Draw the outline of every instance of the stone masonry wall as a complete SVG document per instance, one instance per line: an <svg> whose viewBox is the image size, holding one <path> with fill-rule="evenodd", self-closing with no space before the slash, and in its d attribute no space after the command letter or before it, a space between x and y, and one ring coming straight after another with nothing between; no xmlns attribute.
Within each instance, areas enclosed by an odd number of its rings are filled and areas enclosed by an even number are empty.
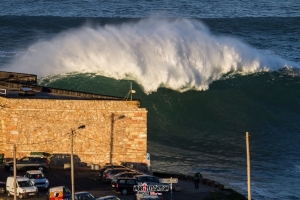
<svg viewBox="0 0 300 200"><path fill-rule="evenodd" d="M49 99L16 99L0 97L0 118L1 122L0 133L0 153L4 153L6 158L13 158L13 144L16 144L17 150L16 158L20 158L34 151L48 152L52 154L70 154L71 144L70 133L73 132L73 151L74 155L78 156L81 162L97 164L102 165L110 162L117 163L126 162L147 163L146 155L147 151L147 110L139 107L139 101L97 100L71 100ZM85 129L78 129L80 125L85 125Z"/></svg>

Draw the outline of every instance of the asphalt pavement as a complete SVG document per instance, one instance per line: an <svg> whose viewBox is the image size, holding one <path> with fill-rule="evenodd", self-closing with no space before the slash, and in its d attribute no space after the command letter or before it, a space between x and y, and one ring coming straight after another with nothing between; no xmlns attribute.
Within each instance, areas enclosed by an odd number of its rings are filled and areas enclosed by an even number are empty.
<svg viewBox="0 0 300 200"><path fill-rule="evenodd" d="M97 171L93 170L88 167L82 167L78 168L74 167L74 182L75 192L84 191L88 191L95 196L98 197L109 195L114 195L118 196L121 200L134 200L134 194L122 195L110 188L110 184L102 181L99 176ZM163 193L164 200L190 200L203 200L213 191L219 191L219 189L211 187L206 185L200 184L200 189L195 191L193 181L189 180L183 180L179 179L178 183L172 184L172 187L179 186L180 191L176 191L168 192ZM71 171L63 169L63 167L51 167L53 168L44 173L46 177L49 181L50 185L49 187L59 186L63 185L71 189ZM0 180L5 182L8 176L13 176L13 172L6 171L4 168L4 164L0 164ZM29 198L35 200L45 199L47 190L42 190L44 191L40 191L40 196L37 198ZM0 200L13 199L13 197L7 197L7 194L0 194ZM17 174L19 176L24 176L25 171L18 171Z"/></svg>

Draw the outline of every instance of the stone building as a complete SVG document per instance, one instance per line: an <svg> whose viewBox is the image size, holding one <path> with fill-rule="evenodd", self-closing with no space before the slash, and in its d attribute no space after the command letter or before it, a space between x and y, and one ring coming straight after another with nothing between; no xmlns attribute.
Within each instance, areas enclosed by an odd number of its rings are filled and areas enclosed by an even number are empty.
<svg viewBox="0 0 300 200"><path fill-rule="evenodd" d="M4 153L6 158L13 158L13 146L16 145L16 157L19 158L34 151L45 152L58 155L70 154L72 146L74 155L79 159L81 163L103 165L106 163L119 163L123 162L149 164L146 157L147 151L147 109L141 108L139 100L128 100L118 97L95 94L38 86L36 75L7 72L0 72L0 118L1 122L0 137L0 153ZM71 141L71 135L73 138L73 144Z"/></svg>

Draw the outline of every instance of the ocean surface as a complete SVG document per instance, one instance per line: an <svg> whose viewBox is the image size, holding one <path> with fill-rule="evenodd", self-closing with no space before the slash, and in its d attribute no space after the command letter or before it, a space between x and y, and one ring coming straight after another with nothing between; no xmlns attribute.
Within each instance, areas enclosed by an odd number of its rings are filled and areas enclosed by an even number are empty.
<svg viewBox="0 0 300 200"><path fill-rule="evenodd" d="M272 199L289 200L300 199L300 68L300 1L289 0L283 1L259 0L170 1L94 0L38 0L2 0L0 14L0 70L37 74L41 85L125 97L129 90L131 82L135 91L133 98L141 100L141 107L148 109L148 151L151 156L151 164L154 171L176 172L190 174L200 169L204 177L216 180L247 196L246 146L245 139L246 132L250 133L251 184L252 198L256 200Z"/></svg>

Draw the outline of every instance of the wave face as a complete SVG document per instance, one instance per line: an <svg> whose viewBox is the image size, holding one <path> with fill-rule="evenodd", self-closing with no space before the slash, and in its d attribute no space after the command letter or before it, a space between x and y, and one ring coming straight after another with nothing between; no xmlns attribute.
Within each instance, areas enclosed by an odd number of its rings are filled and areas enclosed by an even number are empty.
<svg viewBox="0 0 300 200"><path fill-rule="evenodd" d="M299 97L300 77L292 76L293 71L289 69L285 69L272 72L263 72L246 75L235 75L213 82L208 91L189 91L182 93L165 88L160 88L155 92L148 95L144 93L137 83L133 82L133 88L137 91L132 98L141 99L141 106L148 109L148 150L151 155L151 162L154 170L190 174L197 170L201 170L205 177L219 181L247 196L245 133L250 132L251 176L253 196L259 199L265 196L276 198L277 192L268 186L280 187L286 192L293 194L290 199L295 199L298 195L297 184L285 186L279 185L283 182L290 181L297 183L299 172L299 154L300 108ZM130 87L130 80L117 80L90 73L80 74L74 73L65 75L59 75L40 79L40 84L55 87L85 91L125 97Z"/></svg>
<svg viewBox="0 0 300 200"><path fill-rule="evenodd" d="M57 1L27 1L22 4L23 8L8 1L1 2L4 9L0 13L0 70L39 74L39 84L53 87L125 97L132 81L136 93L133 97L141 100L141 107L148 109L148 150L151 155L152 168L156 171L166 171L190 174L197 170L201 170L204 176L218 181L247 196L245 132L250 132L251 176L252 198L257 199L299 199L300 194L298 189L300 172L299 150L300 112L299 98L300 32L299 3L264 1L232 1L226 5L222 2L199 1L159 3L152 1L134 3L125 1L106 1L101 7L97 1L68 1Z"/></svg>

